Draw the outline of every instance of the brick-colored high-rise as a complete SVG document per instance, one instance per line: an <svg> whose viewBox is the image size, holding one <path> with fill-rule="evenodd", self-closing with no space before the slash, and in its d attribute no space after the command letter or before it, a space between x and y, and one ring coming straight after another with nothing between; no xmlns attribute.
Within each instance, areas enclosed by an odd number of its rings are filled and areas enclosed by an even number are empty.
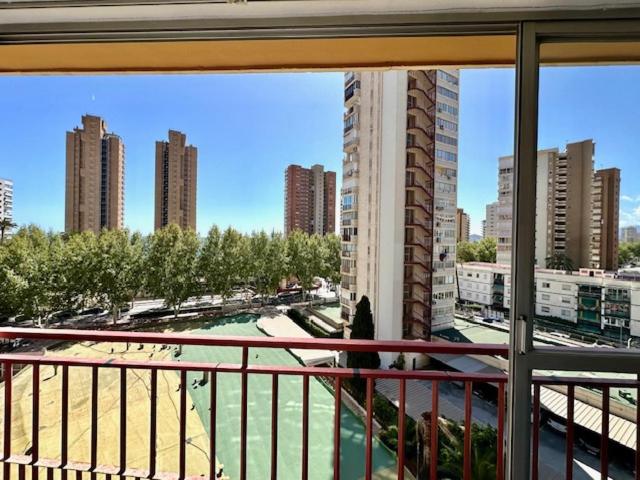
<svg viewBox="0 0 640 480"><path fill-rule="evenodd" d="M591 262L591 267L609 270L617 270L618 266L619 226L620 169L616 168L608 168L595 171L593 186L591 242L592 243Z"/></svg>
<svg viewBox="0 0 640 480"><path fill-rule="evenodd" d="M171 224L175 224L185 229L196 230L196 200L197 178L197 148L186 144L186 135L178 131L168 130L169 141L156 141L155 201L155 230L159 229Z"/></svg>
<svg viewBox="0 0 640 480"><path fill-rule="evenodd" d="M335 232L336 173L331 171L324 171L323 165L314 165L309 169L296 165L289 165L285 171L285 233L288 234L292 231L298 229L310 234L324 235Z"/></svg>
<svg viewBox="0 0 640 480"><path fill-rule="evenodd" d="M72 131L66 133L66 186L65 209L65 231L69 233L90 230L98 233L103 229L118 229L123 227L124 209L124 145L120 136L107 132L106 122L98 116L84 115L82 119L82 128L77 127Z"/></svg>
<svg viewBox="0 0 640 480"><path fill-rule="evenodd" d="M463 208L457 208L456 217L456 242L469 242L470 236L470 218L468 214L464 212Z"/></svg>

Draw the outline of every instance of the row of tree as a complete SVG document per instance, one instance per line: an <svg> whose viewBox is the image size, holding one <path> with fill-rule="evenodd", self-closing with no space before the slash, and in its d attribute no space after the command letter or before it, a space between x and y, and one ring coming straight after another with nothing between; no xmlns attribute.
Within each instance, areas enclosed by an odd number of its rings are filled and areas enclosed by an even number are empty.
<svg viewBox="0 0 640 480"><path fill-rule="evenodd" d="M187 299L205 294L219 295L225 300L232 296L235 287L251 286L263 297L276 293L281 280L295 276L304 292L312 288L316 277L328 278L333 282L340 282L340 238L334 234L322 237L297 231L285 238L279 233L268 234L263 231L245 235L232 228L222 231L214 225L205 238L199 238L195 232L171 225L148 236L121 230L106 230L97 235L89 231L70 235L47 233L34 226L22 228L10 239L0 245L0 315L7 316L19 315L47 321L54 312L100 306L112 311L114 322L118 318L119 310L142 293L161 299L178 314L182 305Z"/></svg>

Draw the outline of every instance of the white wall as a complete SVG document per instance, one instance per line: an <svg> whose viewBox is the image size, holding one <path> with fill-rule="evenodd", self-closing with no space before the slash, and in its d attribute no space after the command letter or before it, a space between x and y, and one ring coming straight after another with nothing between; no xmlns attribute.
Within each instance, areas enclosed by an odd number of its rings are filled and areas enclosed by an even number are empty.
<svg viewBox="0 0 640 480"><path fill-rule="evenodd" d="M405 199L405 173L407 84L408 80L406 71L390 71L383 74L382 83L382 127L379 198L380 198L378 272L378 279L376 328L377 338L381 340L397 340L402 338L403 277L404 273L404 221ZM383 366L391 362L391 355L382 355Z"/></svg>

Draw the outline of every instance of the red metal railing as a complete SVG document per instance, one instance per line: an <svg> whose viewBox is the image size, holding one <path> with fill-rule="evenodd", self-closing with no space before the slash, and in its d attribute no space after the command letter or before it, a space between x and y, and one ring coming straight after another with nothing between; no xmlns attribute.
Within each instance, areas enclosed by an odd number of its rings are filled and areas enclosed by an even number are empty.
<svg viewBox="0 0 640 480"><path fill-rule="evenodd" d="M341 479L341 417L344 395L343 380L357 377L364 379L366 385L364 425L365 429L364 466L366 479L373 478L374 406L374 381L392 379L398 382L398 420L397 479L405 479L407 381L421 380L431 383L429 478L436 480L438 473L438 424L442 382L454 382L464 385L463 479L472 479L473 464L471 424L473 420L473 388L481 384L495 385L497 393L497 451L496 478L504 479L505 411L505 388L508 376L504 374L486 374L425 370L408 371L271 365L254 365L249 362L249 348L306 349L344 351L501 356L508 357L507 345L438 343L415 341L379 341L221 336L135 332L97 332L68 330L0 329L0 338L48 341L85 341L233 347L242 349L240 364L180 361L103 359L9 353L0 355L4 381L3 478L9 480L16 467L18 480L24 480L28 468L34 480L43 477L52 479L57 469L64 480L70 471L79 480L88 475L93 479L98 475L158 479L187 478L186 460L187 377L188 372L205 372L208 376L211 411L208 442L209 478L216 478L216 425L219 417L217 404L218 374L235 373L241 377L240 410L239 479L247 480L248 378L254 375L271 377L271 438L263 443L270 449L269 477L276 480L280 468L290 467L278 464L278 450L287 439L278 438L279 378L294 376L302 379L302 416L300 454L302 479L309 478L309 439L310 377L330 379L334 389L333 452L333 477ZM562 386L567 391L566 478L573 478L574 405L576 386L602 390L601 475L606 480L609 468L609 392L611 388L622 387L640 389L638 381L580 378L534 377L533 403L532 478L537 479L541 421L540 392L543 386ZM148 370L150 375L148 464L145 469L131 469L127 464L127 375L128 370ZM181 377L178 411L179 423L178 472L172 473L158 472L158 373L172 370ZM80 463L69 458L69 391L69 370L77 367L90 368L90 406L89 463ZM119 436L107 440L119 443L118 465L106 467L98 464L98 445L100 434L98 417L99 373L104 369L119 370ZM60 428L60 457L55 459L40 458L40 401L41 367L53 365L61 369ZM12 402L14 369L16 365L32 367L32 408L31 451L24 456L12 453Z"/></svg>

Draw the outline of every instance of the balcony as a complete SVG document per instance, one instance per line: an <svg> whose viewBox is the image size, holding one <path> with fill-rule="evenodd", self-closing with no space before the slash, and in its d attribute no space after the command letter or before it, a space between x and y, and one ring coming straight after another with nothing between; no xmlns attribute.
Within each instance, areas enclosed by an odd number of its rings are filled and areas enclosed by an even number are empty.
<svg viewBox="0 0 640 480"><path fill-rule="evenodd" d="M255 359L273 349L413 353L435 356L470 355L503 361L508 355L507 345L401 341L381 341L219 336L156 333L25 329L1 329L0 338L48 342L84 342L85 350L95 342L111 342L139 349L162 345L182 353L182 348L203 347L235 351L236 363L193 362L176 358L172 360L97 358L93 355L64 356L10 353L0 354L4 382L3 451L4 479L14 475L23 480L28 473L38 478L72 474L78 479L114 475L153 479L218 478L219 463L209 460L207 472L194 477L188 469L198 447L207 458L224 460L230 467L231 478L246 479L259 466L263 478L277 478L280 472L299 469L302 478L308 478L310 472L323 468L329 478L354 478L354 467L358 478L380 478L380 462L374 463L373 451L379 447L373 401L383 385L396 391L398 444L392 455L393 465L385 465L385 477L414 478L408 468L411 454L407 451L406 422L419 415L408 407L416 401L415 385L429 390L429 409L419 414L429 428L428 462L421 466L432 480L438 479L438 452L442 421L439 402L447 412L449 399L441 393L442 383L461 385L462 425L475 423L474 397L479 389L493 399L496 442L495 470L497 479L504 479L506 392L507 373L470 373L434 370L374 370L316 366L259 364ZM621 419L613 414L610 395L614 389L638 390L640 383L635 380L576 377L533 377L532 444L532 479L545 478L540 469L541 425L562 410L567 479L573 470L574 445L585 418L585 409L604 412L599 432L600 472L607 479L609 447L619 440L609 429ZM70 417L78 399L70 397L72 373L82 370L87 376L89 422L88 429L87 458L71 458L70 427L80 420ZM216 437L218 423L226 421L230 406L216 401L230 384L223 378L236 377L238 402L238 458L218 458L228 439ZM142 457L127 452L138 421L127 410L140 411L141 406L129 404L129 385L139 381L148 382L148 443L137 448ZM345 415L355 408L344 384L356 376L363 379L366 389L363 409L362 439L357 442L345 437ZM168 394L163 382L173 375L181 387L193 383L189 388L179 387L175 412L178 427L170 439L163 428L161 438L158 429L165 422L159 407ZM198 387L210 414L205 415L210 433L201 447L190 435L189 407ZM474 479L473 429L463 427L461 478ZM17 424L27 409L32 427L26 429L28 449L22 452L14 450ZM116 380L109 390L116 400L112 417L118 420L112 425L104 420L105 379ZM56 458L46 458L40 453L53 449L43 441L52 439L48 431L56 421L61 425ZM333 398L332 405L319 405L311 400L317 388L328 389ZM329 438L318 439L314 423L322 415L328 422ZM59 383L59 398L43 397L47 382ZM108 465L98 462L103 448L114 451L113 464ZM287 405L284 419L284 400L293 394L302 400L293 407ZM165 448L167 444L175 445L176 457L167 463ZM588 397L601 398L597 408L584 403ZM159 465L174 464L177 471L161 472ZM319 462L317 441L327 442ZM300 430L290 438L291 424ZM255 404L258 393L265 402ZM33 394L25 395L25 385Z"/></svg>

